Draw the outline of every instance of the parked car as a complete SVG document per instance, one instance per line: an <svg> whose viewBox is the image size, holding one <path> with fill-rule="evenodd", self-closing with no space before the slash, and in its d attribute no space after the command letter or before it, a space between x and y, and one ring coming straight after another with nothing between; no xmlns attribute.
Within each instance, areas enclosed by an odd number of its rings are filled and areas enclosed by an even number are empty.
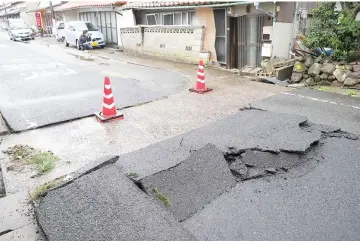
<svg viewBox="0 0 360 241"><path fill-rule="evenodd" d="M34 39L34 33L30 28L23 20L19 19L9 19L8 34L10 39L14 41L18 41Z"/></svg>
<svg viewBox="0 0 360 241"><path fill-rule="evenodd" d="M70 45L75 45L80 51L81 47L79 45L79 39L84 30L87 30L91 38L91 42L92 47L98 47L103 48L105 47L105 43L103 34L98 30L100 29L90 22L84 21L70 21L65 24L65 46L67 47Z"/></svg>
<svg viewBox="0 0 360 241"><path fill-rule="evenodd" d="M56 23L56 27L54 27L53 32L55 37L58 42L64 41L65 37L65 23L62 21L60 21Z"/></svg>

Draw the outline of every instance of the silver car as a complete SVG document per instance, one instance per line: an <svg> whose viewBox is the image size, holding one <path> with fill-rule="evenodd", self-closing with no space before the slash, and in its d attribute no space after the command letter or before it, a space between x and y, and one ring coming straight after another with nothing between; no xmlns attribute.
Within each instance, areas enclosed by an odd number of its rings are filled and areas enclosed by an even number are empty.
<svg viewBox="0 0 360 241"><path fill-rule="evenodd" d="M13 22L9 24L8 33L11 40L16 41L20 41L34 39L34 34L32 30L24 23L26 22L22 22L18 21L20 22Z"/></svg>

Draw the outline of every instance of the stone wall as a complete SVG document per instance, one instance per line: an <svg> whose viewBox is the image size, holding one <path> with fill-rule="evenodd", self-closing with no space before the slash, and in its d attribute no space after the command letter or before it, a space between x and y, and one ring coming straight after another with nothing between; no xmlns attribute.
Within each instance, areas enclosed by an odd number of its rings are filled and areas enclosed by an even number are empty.
<svg viewBox="0 0 360 241"><path fill-rule="evenodd" d="M138 26L140 27L120 28L121 36L125 52L134 52L138 54L164 58L180 62L195 63L199 62L199 57L203 56L204 63L208 63L209 53L203 53L203 42L204 28L202 27L188 26Z"/></svg>
<svg viewBox="0 0 360 241"><path fill-rule="evenodd" d="M310 86L315 85L329 85L334 86L360 89L360 62L347 63L343 61L337 62L333 62L328 58L321 56L314 58L310 56L308 57L301 57L303 56L297 58L297 61L294 66L293 73L291 78L291 82L294 83L304 82L305 84Z"/></svg>

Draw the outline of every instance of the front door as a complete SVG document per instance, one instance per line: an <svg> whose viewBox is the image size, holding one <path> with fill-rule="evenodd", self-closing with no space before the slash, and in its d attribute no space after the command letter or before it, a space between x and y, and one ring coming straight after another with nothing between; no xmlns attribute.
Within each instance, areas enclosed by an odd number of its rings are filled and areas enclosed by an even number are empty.
<svg viewBox="0 0 360 241"><path fill-rule="evenodd" d="M262 33L264 18L264 16L255 15L253 16L243 16L238 18L238 68L240 69L247 65L256 67L260 67L261 57L262 37Z"/></svg>
<svg viewBox="0 0 360 241"><path fill-rule="evenodd" d="M226 64L227 61L226 50L226 11L225 9L214 9L214 15L216 31L215 46L216 53L217 57L217 62L224 64Z"/></svg>

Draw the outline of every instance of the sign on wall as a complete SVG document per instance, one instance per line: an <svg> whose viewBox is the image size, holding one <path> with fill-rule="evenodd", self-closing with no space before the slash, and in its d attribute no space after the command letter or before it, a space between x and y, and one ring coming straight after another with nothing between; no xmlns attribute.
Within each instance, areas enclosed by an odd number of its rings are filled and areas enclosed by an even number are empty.
<svg viewBox="0 0 360 241"><path fill-rule="evenodd" d="M42 25L41 18L41 14L42 13L38 12L36 14L35 12L36 19L36 23L37 27L40 27L41 29Z"/></svg>

